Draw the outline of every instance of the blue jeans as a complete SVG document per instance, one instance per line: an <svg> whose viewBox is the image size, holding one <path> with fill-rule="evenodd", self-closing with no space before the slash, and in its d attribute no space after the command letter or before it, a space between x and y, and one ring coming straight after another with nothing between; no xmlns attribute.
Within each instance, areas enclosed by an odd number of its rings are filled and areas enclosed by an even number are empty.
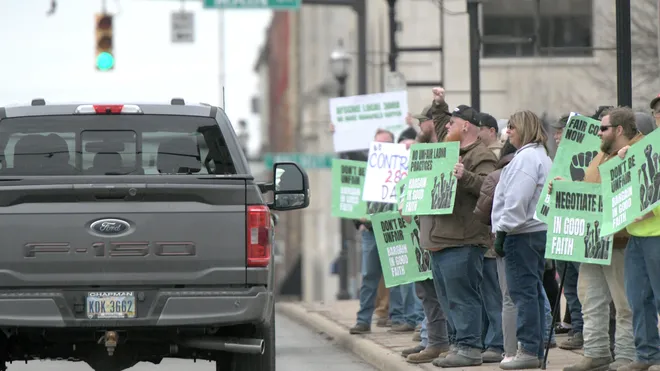
<svg viewBox="0 0 660 371"><path fill-rule="evenodd" d="M362 231L362 281L359 296L360 308L357 314L357 323L361 323L370 326L375 308L375 301L377 294L377 289L382 275L382 271L374 234L372 231Z"/></svg>
<svg viewBox="0 0 660 371"><path fill-rule="evenodd" d="M484 258L483 265L483 280L481 286L481 293L483 301L483 315L484 321L483 336L484 348L493 350L503 354L504 350L502 324L502 295L499 283L497 271L497 261L493 258Z"/></svg>
<svg viewBox="0 0 660 371"><path fill-rule="evenodd" d="M578 298L577 287L578 276L580 263L575 262L557 261L557 267L561 278L564 274L564 270L566 270L563 290L566 301L571 317L571 327L574 332L583 332L583 326L582 309L581 304Z"/></svg>
<svg viewBox="0 0 660 371"><path fill-rule="evenodd" d="M417 296L415 290L414 283L409 283L390 288L390 316L393 324L400 324L407 323L413 326L417 326L424 319L423 309L421 305L421 301Z"/></svg>
<svg viewBox="0 0 660 371"><path fill-rule="evenodd" d="M424 318L422 322L420 334L421 340L419 345L425 348L427 347L428 343L428 335L427 326L428 320L426 316L424 316Z"/></svg>
<svg viewBox="0 0 660 371"><path fill-rule="evenodd" d="M544 297L545 305L544 303L545 319L545 334L543 338L544 345L547 342L547 337L550 333L552 328L553 319L553 315L550 302L544 289L542 293ZM552 331L551 343L554 344L556 343L554 331Z"/></svg>
<svg viewBox="0 0 660 371"><path fill-rule="evenodd" d="M543 286L544 258L546 239L546 231L507 235L504 242L505 266L508 287L510 295L518 310L516 335L524 351L541 359L544 354L544 348L542 340L547 337L545 331L546 301L549 305Z"/></svg>
<svg viewBox="0 0 660 371"><path fill-rule="evenodd" d="M626 293L632 312L633 330L637 361L645 363L660 363L660 337L658 331L658 313L660 309L660 237L636 237L632 236L629 240L625 250L624 265L624 272Z"/></svg>
<svg viewBox="0 0 660 371"><path fill-rule="evenodd" d="M448 318L448 325L451 340L453 329L454 335L453 343L457 346L460 354L476 349L480 352L483 348L482 337L482 315L483 307L480 289L483 278L483 264L485 248L469 245L449 248L431 253L432 257L431 261L433 280L441 306Z"/></svg>

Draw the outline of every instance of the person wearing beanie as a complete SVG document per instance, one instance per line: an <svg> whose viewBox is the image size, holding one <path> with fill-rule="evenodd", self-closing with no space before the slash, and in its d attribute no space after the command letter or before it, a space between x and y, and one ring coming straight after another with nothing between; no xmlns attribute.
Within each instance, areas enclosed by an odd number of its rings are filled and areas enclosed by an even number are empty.
<svg viewBox="0 0 660 371"><path fill-rule="evenodd" d="M417 132L414 128L410 127L409 127L403 131L399 136L397 143L401 144L405 144L407 149L409 149L412 144L415 143L415 140L417 136Z"/></svg>
<svg viewBox="0 0 660 371"><path fill-rule="evenodd" d="M645 135L647 135L657 128L655 120L651 115L644 112L635 112L635 120L638 131Z"/></svg>

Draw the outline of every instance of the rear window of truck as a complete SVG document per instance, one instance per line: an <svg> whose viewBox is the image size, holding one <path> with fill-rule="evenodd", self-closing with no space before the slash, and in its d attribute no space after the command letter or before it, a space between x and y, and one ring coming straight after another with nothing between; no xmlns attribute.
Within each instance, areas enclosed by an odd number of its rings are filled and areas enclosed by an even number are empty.
<svg viewBox="0 0 660 371"><path fill-rule="evenodd" d="M0 176L22 175L27 176L62 175L156 175L160 174L181 175L216 174L230 175L236 173L235 166L218 125L214 119L209 117L153 115L73 115L69 116L46 116L7 118L0 121Z"/></svg>

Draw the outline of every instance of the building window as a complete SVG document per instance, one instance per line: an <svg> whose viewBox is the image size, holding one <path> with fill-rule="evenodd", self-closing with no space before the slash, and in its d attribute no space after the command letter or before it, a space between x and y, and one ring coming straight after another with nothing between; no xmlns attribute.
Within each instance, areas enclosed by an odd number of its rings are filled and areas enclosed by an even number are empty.
<svg viewBox="0 0 660 371"><path fill-rule="evenodd" d="M584 57L592 55L592 33L593 25L592 0L555 0L551 3L546 0L540 0L539 29L537 40L535 34L536 12L535 1L523 0L494 0L483 4L482 13L483 58L531 57L535 56L546 57ZM565 8L572 8L572 12L561 12ZM535 41L538 42L538 52L535 51ZM500 1L507 1L501 6L497 6ZM560 6L551 7L558 2ZM519 3L520 7L512 3Z"/></svg>

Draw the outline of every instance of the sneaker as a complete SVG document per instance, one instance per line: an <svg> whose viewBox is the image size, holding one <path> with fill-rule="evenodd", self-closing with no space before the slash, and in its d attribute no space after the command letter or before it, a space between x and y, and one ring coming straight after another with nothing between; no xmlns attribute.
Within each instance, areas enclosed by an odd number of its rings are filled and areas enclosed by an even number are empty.
<svg viewBox="0 0 660 371"><path fill-rule="evenodd" d="M512 360L505 363L500 362L500 368L504 370L512 370L531 369L535 369L540 367L540 362L536 355L533 355L528 353L522 349L519 349L516 354L516 355Z"/></svg>
<svg viewBox="0 0 660 371"><path fill-rule="evenodd" d="M513 361L515 357L515 355L507 355L505 352L502 356L503 358L500 364L504 364Z"/></svg>
<svg viewBox="0 0 660 371"><path fill-rule="evenodd" d="M653 371L657 370L660 365L656 365L647 363L643 363L635 361L623 366L619 367L617 371L644 371L651 370L651 368L655 368L654 369Z"/></svg>
<svg viewBox="0 0 660 371"><path fill-rule="evenodd" d="M405 358L412 354L416 354L421 352L426 349L426 347L419 345L416 346L411 348L404 349L401 353L401 355Z"/></svg>
<svg viewBox="0 0 660 371"><path fill-rule="evenodd" d="M448 368L478 366L482 365L483 361L481 357L475 358L470 358L460 353L449 353L446 357L442 358L438 358L433 361L432 364L437 367Z"/></svg>
<svg viewBox="0 0 660 371"><path fill-rule="evenodd" d="M498 363L502 361L504 357L503 358L503 353L497 351L490 348L483 352L482 353L482 357L483 363Z"/></svg>
<svg viewBox="0 0 660 371"><path fill-rule="evenodd" d="M362 323L357 323L356 325L349 329L349 333L352 334L364 334L369 333L371 332L371 328L369 325Z"/></svg>
<svg viewBox="0 0 660 371"><path fill-rule="evenodd" d="M407 323L402 323L404 324L393 324L391 328L388 332L397 333L401 333L414 332L415 328L414 326Z"/></svg>
<svg viewBox="0 0 660 371"><path fill-rule="evenodd" d="M613 360L611 356L594 358L588 357L583 356L578 363L563 368L563 371L606 371L609 367Z"/></svg>
<svg viewBox="0 0 660 371"><path fill-rule="evenodd" d="M580 349L584 346L584 341L582 333L578 332L576 332L573 336L558 344L558 345L560 349L569 350L575 350Z"/></svg>
<svg viewBox="0 0 660 371"><path fill-rule="evenodd" d="M571 325L565 324L563 322L561 323L557 323L555 327L555 334L566 334L570 332L571 330Z"/></svg>
<svg viewBox="0 0 660 371"><path fill-rule="evenodd" d="M617 371L619 367L627 366L628 365L634 361L628 359L622 358L620 358L611 363L609 367L609 371ZM660 366L653 366L648 369L651 371L660 371ZM656 370L652 370L653 367L658 367L658 369Z"/></svg>

